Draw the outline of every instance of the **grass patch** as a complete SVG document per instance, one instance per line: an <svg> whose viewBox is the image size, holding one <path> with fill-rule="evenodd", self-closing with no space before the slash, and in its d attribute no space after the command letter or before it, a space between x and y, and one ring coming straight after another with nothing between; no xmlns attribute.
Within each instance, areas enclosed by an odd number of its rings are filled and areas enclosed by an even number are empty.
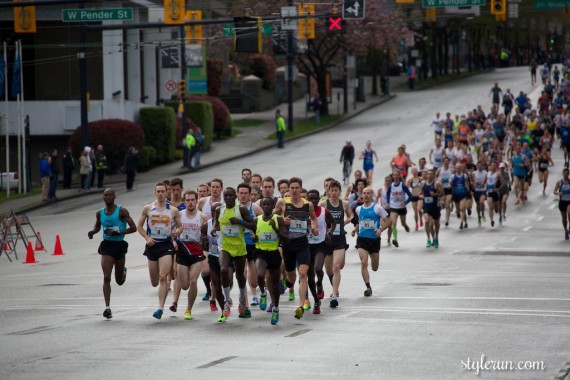
<svg viewBox="0 0 570 380"><path fill-rule="evenodd" d="M475 70L471 72L462 72L458 74L451 74L439 76L438 78L429 78L426 80L416 80L415 85L414 91L420 90L434 86L444 84L455 81L471 77L477 75L490 72L489 71ZM407 81L393 88L392 91L403 91L408 89Z"/></svg>
<svg viewBox="0 0 570 380"><path fill-rule="evenodd" d="M261 125L267 122L266 120L250 119L241 119L239 120L233 120L232 123L234 127L253 127Z"/></svg>
<svg viewBox="0 0 570 380"><path fill-rule="evenodd" d="M27 197L42 193L41 192L41 188L32 188L31 191L25 194L23 193L18 193L17 190L11 190L10 193L10 197L8 198L6 194L6 190L1 190L0 195L0 203L4 202L4 201Z"/></svg>
<svg viewBox="0 0 570 380"><path fill-rule="evenodd" d="M293 132L286 131L285 135L285 139L305 134L309 132L321 129L328 126L333 123L339 120L344 116L340 115L332 115L330 114L325 116L321 116L319 125L315 125L314 121L314 117L306 118L294 123ZM276 133L272 133L267 139L272 140L276 140Z"/></svg>

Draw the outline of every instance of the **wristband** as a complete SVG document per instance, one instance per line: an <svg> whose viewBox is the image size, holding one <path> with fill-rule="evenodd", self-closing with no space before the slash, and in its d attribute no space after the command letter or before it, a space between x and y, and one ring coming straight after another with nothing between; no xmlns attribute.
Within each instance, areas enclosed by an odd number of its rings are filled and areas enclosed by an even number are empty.
<svg viewBox="0 0 570 380"><path fill-rule="evenodd" d="M242 219L241 221L240 219L239 224L243 226L244 225L244 221Z"/></svg>

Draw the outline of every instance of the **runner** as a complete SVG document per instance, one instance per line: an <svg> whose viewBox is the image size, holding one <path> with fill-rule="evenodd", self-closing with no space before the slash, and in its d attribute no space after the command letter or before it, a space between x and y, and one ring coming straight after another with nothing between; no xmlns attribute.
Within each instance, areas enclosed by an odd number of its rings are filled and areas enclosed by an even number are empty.
<svg viewBox="0 0 570 380"><path fill-rule="evenodd" d="M411 200L412 195L408 188L401 180L400 172L398 170L394 170L392 175L393 181L388 189L386 197L387 199L388 210L390 213L390 220L392 227L393 240L392 242L395 247L399 247L397 231L397 224L398 216L400 216L400 221L406 232L410 232L410 229L406 222L406 218L407 210L406 206Z"/></svg>
<svg viewBox="0 0 570 380"><path fill-rule="evenodd" d="M197 192L200 200L201 199L207 197L210 195L209 186L208 184L201 184L197 186Z"/></svg>
<svg viewBox="0 0 570 380"><path fill-rule="evenodd" d="M499 218L501 224L506 221L506 214L508 197L511 190L511 183L512 181L509 172L506 168L506 164L501 162L499 166L499 171L502 177L501 186L499 190L499 197L500 195L502 205L501 209L500 220Z"/></svg>
<svg viewBox="0 0 570 380"><path fill-rule="evenodd" d="M284 198L285 197L285 193L289 190L289 180L287 179L280 179L277 184L277 188L280 194L280 198Z"/></svg>
<svg viewBox="0 0 570 380"><path fill-rule="evenodd" d="M489 212L491 227L494 227L495 224L494 219L494 212L499 214L499 219L501 225L502 221L501 212L502 206L501 201L499 197L499 193L498 189L502 187L501 181L503 180L503 176L497 170L497 166L495 162L491 162L489 166L489 171L487 174L486 186L487 190L487 200L489 208Z"/></svg>
<svg viewBox="0 0 570 380"><path fill-rule="evenodd" d="M159 286L158 292L159 304L159 308L154 312L153 316L157 319L161 319L168 291L167 277L172 269L172 265L174 250L172 239L181 234L182 230L179 210L170 206L166 199L166 193L167 189L165 183L160 183L155 186L155 194L156 200L150 204L144 206L141 217L138 222L137 229L140 235L145 239L146 243L144 255L147 256L150 279L153 287ZM147 227L145 231L144 225L147 221Z"/></svg>
<svg viewBox="0 0 570 380"><path fill-rule="evenodd" d="M251 312L247 306L245 269L247 253L244 235L244 228L255 229L256 227L251 217L247 208L236 203L237 194L235 189L227 187L223 193L224 204L218 208L216 213L213 218L216 231L220 231L220 240L218 244L222 286L225 300L224 304L223 313L224 317L229 317L233 303L230 294L230 286L232 282L231 263L235 269L235 273L239 289L239 304L238 308L239 318L251 318ZM249 188L249 184L243 183L239 186L245 186Z"/></svg>
<svg viewBox="0 0 570 380"><path fill-rule="evenodd" d="M262 185L262 181L263 177L259 174L258 173L254 173L251 177L251 181L250 184L253 190L253 187L256 187L260 189Z"/></svg>
<svg viewBox="0 0 570 380"><path fill-rule="evenodd" d="M498 82L495 82L494 86L491 90L489 95L492 96L492 103L493 107L497 107L500 105L500 101L502 93L502 91L498 84Z"/></svg>
<svg viewBox="0 0 570 380"><path fill-rule="evenodd" d="M402 181L406 181L408 173L408 168L412 166L412 163L408 155L405 154L405 147L401 145L398 149L398 153L394 156L390 163L390 167L399 171L401 176Z"/></svg>
<svg viewBox="0 0 570 380"><path fill-rule="evenodd" d="M444 190L444 199L443 203L446 210L446 218L445 227L449 226L449 221L451 212L452 202L452 191L450 179L453 172L450 166L450 160L446 157L443 161L443 166L437 170L437 174L436 175L439 182L441 182Z"/></svg>
<svg viewBox="0 0 570 380"><path fill-rule="evenodd" d="M412 177L408 181L407 185L411 192L412 196L411 198L412 206L414 213L415 227L415 231L418 231L419 227L423 227L422 203L419 197L421 193L422 187L422 181L419 175L419 172L417 168L412 168Z"/></svg>
<svg viewBox="0 0 570 380"><path fill-rule="evenodd" d="M457 216L461 221L459 229L468 228L467 217L465 208L466 206L466 200L469 189L469 184L467 176L464 172L464 165L460 164L457 164L455 173L451 175L450 181L452 189L452 199L455 205L456 212Z"/></svg>
<svg viewBox="0 0 570 380"><path fill-rule="evenodd" d="M543 196L546 196L546 191L549 173L548 169L550 165L551 166L555 166L553 161L546 145L543 145L540 153L538 157L538 174L539 182L543 184Z"/></svg>
<svg viewBox="0 0 570 380"><path fill-rule="evenodd" d="M476 205L478 220L478 225L481 226L482 222L486 224L485 213L485 205L487 190L487 171L483 169L483 162L479 161L477 164L477 170L472 174L474 186L474 197Z"/></svg>
<svg viewBox="0 0 570 380"><path fill-rule="evenodd" d="M265 288L265 275L268 270L269 273L269 291L273 305L271 319L271 324L274 325L278 323L279 319L279 304L280 292L279 287L282 258L278 250L279 241L288 242L288 232L282 217L273 213L275 202L272 197L264 197L261 201L261 207L264 215L256 217L255 221L256 227L255 231L256 248L257 252L256 261L256 269L260 291L260 299L259 306L261 310L266 310L267 306L267 294Z"/></svg>
<svg viewBox="0 0 570 380"><path fill-rule="evenodd" d="M370 297L373 292L370 282L370 277L368 269L368 262L370 257L371 267L373 271L377 271L379 267L379 257L381 242L381 232L387 228L388 213L383 207L376 203L373 203L373 191L371 187L366 187L363 192L364 203L357 207L356 211L359 221L356 227L352 232L353 237L358 232L357 242L356 244L361 262L361 274L366 287L363 296Z"/></svg>
<svg viewBox="0 0 570 380"><path fill-rule="evenodd" d="M252 202L257 204L261 198L262 197L262 193L260 187L256 186L253 186L251 187L250 198Z"/></svg>
<svg viewBox="0 0 570 380"><path fill-rule="evenodd" d="M345 195L344 195L343 199L348 200L351 194L355 192L357 187L355 182L362 178L363 174L361 170L357 169L354 173L354 179L353 183L349 184L346 189Z"/></svg>
<svg viewBox="0 0 570 380"><path fill-rule="evenodd" d="M443 165L444 153L444 149L442 145L442 143L440 139L436 139L435 142L435 147L434 147L430 150L429 157L430 163L436 171L438 169Z"/></svg>
<svg viewBox="0 0 570 380"><path fill-rule="evenodd" d="M224 297L221 284L221 270L219 260L218 244L220 235L215 229L213 225L213 219L208 219L207 223L203 224L201 230L203 239L207 241L208 247L207 251L208 251L207 259L210 270L211 286L212 286L211 290L221 309L223 310L224 304ZM213 298L210 302L211 311L218 311L217 307ZM212 206L212 211L215 215L217 209L221 206L221 203L214 203ZM226 317L222 314L217 320L220 324L226 321Z"/></svg>
<svg viewBox="0 0 570 380"><path fill-rule="evenodd" d="M325 263L327 267L327 273L332 272L332 288L333 286L332 298L330 302L330 307L338 307L339 288L341 280L341 271L345 265L345 256L347 247L346 236L344 226L350 223L353 217L353 213L347 201L340 199L341 189L341 184L337 181L332 181L329 187L329 199L322 201L320 205L328 210L332 216L334 222L330 228L329 234L331 238L327 248ZM324 295L322 291L322 282L321 284L320 293Z"/></svg>
<svg viewBox="0 0 570 380"><path fill-rule="evenodd" d="M431 124L434 128L434 136L435 140L441 139L442 135L443 125L444 127L444 121L441 119L439 111L438 113L437 111L435 119L434 119Z"/></svg>
<svg viewBox="0 0 570 380"><path fill-rule="evenodd" d="M367 139L366 143L366 147L360 154L359 159L363 161L363 170L367 180L367 182L370 186L372 183L374 167L374 158L378 163L378 157L375 151L371 147L371 141Z"/></svg>
<svg viewBox="0 0 570 380"><path fill-rule="evenodd" d="M444 191L441 182L435 180L434 170L429 170L426 174L427 178L422 185L420 197L423 204L423 214L425 221L425 229L427 237L426 247L430 247L439 248L439 236L441 211L439 199L444 196Z"/></svg>
<svg viewBox="0 0 570 380"><path fill-rule="evenodd" d="M379 204L386 210L390 209L389 208L387 200L387 193L393 181L392 175L385 176L384 186L381 188L379 188L375 202ZM388 236L387 246L391 246L392 230L392 224L389 217L386 221L387 224Z"/></svg>
<svg viewBox="0 0 570 380"><path fill-rule="evenodd" d="M170 181L171 197L170 202L171 206L175 207L181 211L185 209L185 203L182 196L183 187L183 183L182 179L178 178L174 178ZM168 278L168 283L169 291L171 288L171 280L174 280L174 301L170 308L171 311L176 312L177 310L177 303L180 295L181 289L180 284L177 280L177 263L176 259L173 263L172 270Z"/></svg>
<svg viewBox="0 0 570 380"><path fill-rule="evenodd" d="M111 285L111 274L114 267L115 271L115 281L120 286L124 284L127 274L127 269L125 266L125 258L128 248L128 244L124 239L124 235L132 233L136 231L136 226L129 213L124 207L115 204L116 196L114 190L108 188L103 191L103 198L105 206L96 213L96 221L92 230L88 232L89 239L93 239L93 236L103 228L103 240L100 244L98 251L101 256L101 266L104 278L103 285L103 291L106 307L103 313L103 318L112 319L112 313L110 307Z"/></svg>
<svg viewBox="0 0 570 380"><path fill-rule="evenodd" d="M307 274L310 263L310 255L307 236L308 236L308 221L312 226L312 234L315 236L319 235L317 224L317 219L312 203L305 200L300 197L300 193L302 186L302 179L294 177L289 180L289 185L290 197L278 200L276 207L276 213L284 216L285 223L288 227L289 239L287 243L283 242L283 259L287 276L287 287L291 288L296 281L296 274L295 269L298 265L299 279L299 306L295 311L295 318L301 319L304 313L304 302L308 291Z"/></svg>
<svg viewBox="0 0 570 380"><path fill-rule="evenodd" d="M570 215L570 192L569 169L564 167L563 172L563 178L559 181L556 184L553 194L560 197L559 204L559 210L561 214L562 218L562 224L564 228L565 232L565 240L569 240L568 220Z"/></svg>
<svg viewBox="0 0 570 380"><path fill-rule="evenodd" d="M206 258L203 252L201 227L208 222L208 216L197 210L198 194L193 189L185 192L183 197L186 208L181 213L180 219L182 224L182 232L179 237L179 241L174 243L177 248L176 259L177 265L177 274L176 281L182 290L188 290L188 306L184 315L184 320L191 320L192 316L191 312L197 295L197 281L201 271L202 263ZM176 297L173 305L177 305L178 297Z"/></svg>
<svg viewBox="0 0 570 380"><path fill-rule="evenodd" d="M243 169L241 174L243 183L250 185L252 174L251 170L247 168L245 168Z"/></svg>

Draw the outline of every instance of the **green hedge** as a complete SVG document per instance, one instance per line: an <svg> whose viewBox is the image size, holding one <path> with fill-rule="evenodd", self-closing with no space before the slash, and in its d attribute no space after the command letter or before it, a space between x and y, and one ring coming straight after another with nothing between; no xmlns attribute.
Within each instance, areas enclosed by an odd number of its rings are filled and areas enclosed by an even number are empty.
<svg viewBox="0 0 570 380"><path fill-rule="evenodd" d="M213 139L213 133L214 129L213 122L213 112L211 103L206 101L190 101L184 104L184 113L201 128L204 138L204 143L202 148L202 152L206 152L210 149Z"/></svg>
<svg viewBox="0 0 570 380"><path fill-rule="evenodd" d="M156 149L156 161L159 163L167 163L175 160L176 138L176 115L172 108L168 107L144 107L139 110L140 120L140 124L144 132L146 142Z"/></svg>
<svg viewBox="0 0 570 380"><path fill-rule="evenodd" d="M157 156L157 151L154 147L150 146L145 146L140 150L139 154L138 169L141 171L147 171L155 164Z"/></svg>

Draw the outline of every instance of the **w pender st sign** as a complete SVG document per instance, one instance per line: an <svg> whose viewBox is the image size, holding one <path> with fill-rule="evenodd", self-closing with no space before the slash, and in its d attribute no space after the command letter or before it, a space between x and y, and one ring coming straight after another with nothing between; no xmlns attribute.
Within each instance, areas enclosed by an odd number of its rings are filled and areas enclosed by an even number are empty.
<svg viewBox="0 0 570 380"><path fill-rule="evenodd" d="M66 9L62 10L62 22L92 22L133 20L133 8L109 8L107 9Z"/></svg>

